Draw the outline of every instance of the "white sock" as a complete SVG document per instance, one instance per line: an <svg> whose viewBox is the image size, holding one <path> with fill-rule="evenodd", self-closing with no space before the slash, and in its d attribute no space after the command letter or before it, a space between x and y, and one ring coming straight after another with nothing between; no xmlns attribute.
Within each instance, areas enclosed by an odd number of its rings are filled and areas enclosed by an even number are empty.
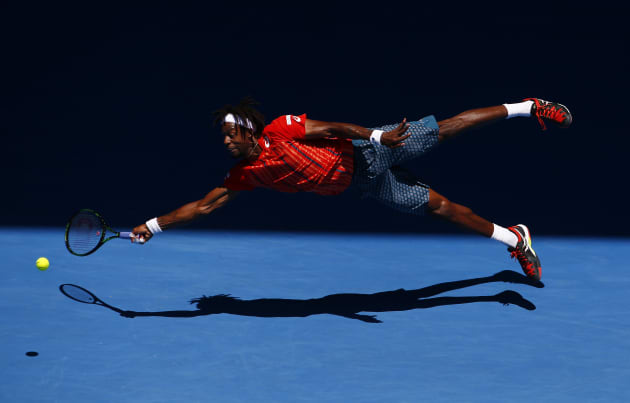
<svg viewBox="0 0 630 403"><path fill-rule="evenodd" d="M507 229L503 227L494 224L494 229L491 238L501 242L508 246L513 248L517 245L518 237L513 233Z"/></svg>
<svg viewBox="0 0 630 403"><path fill-rule="evenodd" d="M530 100L528 101L524 101L519 103L509 104L502 104L506 108L508 114L506 118L507 119L515 117L531 117L531 108L534 102Z"/></svg>

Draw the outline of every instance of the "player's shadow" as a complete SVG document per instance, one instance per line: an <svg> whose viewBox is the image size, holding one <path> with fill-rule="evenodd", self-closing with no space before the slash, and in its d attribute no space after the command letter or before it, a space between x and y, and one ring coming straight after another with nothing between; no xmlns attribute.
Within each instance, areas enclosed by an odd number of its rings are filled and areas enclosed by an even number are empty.
<svg viewBox="0 0 630 403"><path fill-rule="evenodd" d="M381 323L374 315L365 315L358 312L376 312L403 311L422 308L479 302L497 302L505 305L512 304L528 310L536 309L535 305L514 291L508 290L491 296L431 297L446 292L485 283L504 282L524 284L540 288L544 287L542 282L530 279L523 275L506 269L492 276L442 283L415 290L401 289L371 294L334 294L319 298L302 300L296 299L266 299L243 300L225 294L195 298L189 302L196 305L198 309L194 311L171 311L149 312L123 311L121 315L130 318L145 316L176 317L192 317L224 313L236 315L264 317L305 317L318 314L330 314L371 323Z"/></svg>

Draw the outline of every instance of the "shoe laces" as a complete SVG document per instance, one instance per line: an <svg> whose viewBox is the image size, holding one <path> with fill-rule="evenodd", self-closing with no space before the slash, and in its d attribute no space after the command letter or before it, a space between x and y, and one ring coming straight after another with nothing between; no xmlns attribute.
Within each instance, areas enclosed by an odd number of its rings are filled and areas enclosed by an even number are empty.
<svg viewBox="0 0 630 403"><path fill-rule="evenodd" d="M518 248L517 248L510 252L512 258L516 258L519 262L522 267L528 272L532 272L534 271L533 267L533 263L528 260L524 252Z"/></svg>
<svg viewBox="0 0 630 403"><path fill-rule="evenodd" d="M564 116L560 107L549 103L545 104L539 104L537 101L536 106L535 115L539 123L542 126L542 130L546 130L546 126L543 120L543 118L551 120L559 123L564 120Z"/></svg>
<svg viewBox="0 0 630 403"><path fill-rule="evenodd" d="M539 109L538 110L541 115L546 118L556 120L560 120L564 117L562 113L562 108L557 105L549 104L548 105L544 105L543 108Z"/></svg>

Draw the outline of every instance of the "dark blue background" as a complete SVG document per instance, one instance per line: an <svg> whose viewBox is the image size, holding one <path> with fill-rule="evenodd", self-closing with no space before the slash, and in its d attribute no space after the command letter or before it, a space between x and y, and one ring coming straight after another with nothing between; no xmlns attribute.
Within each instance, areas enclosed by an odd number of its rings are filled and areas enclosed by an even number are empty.
<svg viewBox="0 0 630 403"><path fill-rule="evenodd" d="M534 233L627 235L629 222L625 207L627 144L628 34L621 10L521 6L496 10L467 9L449 10L445 7L352 6L240 6L156 3L140 5L22 3L2 6L3 68L2 113L1 117L3 194L0 221L2 225L61 225L79 207L99 209L115 226L135 225L200 197L220 183L233 162L222 147L217 128L211 126L210 111L249 94L257 98L268 121L279 115L307 113L312 119L350 122L370 127L435 114L439 121L467 109L538 97L566 103L575 117L571 129L540 131L535 120L513 119L463 135L410 166L424 182L451 199L502 225L528 224ZM192 226L197 228L406 231L459 231L446 223L405 215L360 198L351 190L338 197L323 197L312 194L285 194L259 189L240 197L219 212Z"/></svg>

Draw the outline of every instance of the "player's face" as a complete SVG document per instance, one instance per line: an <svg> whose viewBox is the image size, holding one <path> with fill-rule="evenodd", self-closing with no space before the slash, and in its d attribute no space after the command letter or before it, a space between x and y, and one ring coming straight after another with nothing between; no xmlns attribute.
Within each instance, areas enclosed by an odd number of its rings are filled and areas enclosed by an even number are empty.
<svg viewBox="0 0 630 403"><path fill-rule="evenodd" d="M221 131L224 137L224 145L232 157L236 159L239 159L249 155L250 151L253 146L253 142L248 137L249 132L246 130L231 123L227 123L222 125Z"/></svg>

